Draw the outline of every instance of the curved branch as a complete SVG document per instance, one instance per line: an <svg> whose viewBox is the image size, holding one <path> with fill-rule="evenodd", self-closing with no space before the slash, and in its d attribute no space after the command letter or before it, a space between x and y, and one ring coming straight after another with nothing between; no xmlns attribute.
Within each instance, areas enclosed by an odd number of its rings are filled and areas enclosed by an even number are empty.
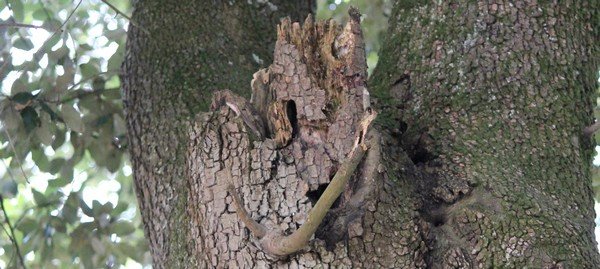
<svg viewBox="0 0 600 269"><path fill-rule="evenodd" d="M236 211L238 216L249 230L250 230L253 235L260 239L266 235L267 229L264 225L262 225L251 218L240 199L238 194L235 191L233 185L228 185L228 191L233 198L234 202L236 206Z"/></svg>
<svg viewBox="0 0 600 269"><path fill-rule="evenodd" d="M297 230L290 235L286 236L279 236L267 237L268 241L262 243L264 250L269 253L279 256L285 256L296 252L306 246L313 234L314 234L326 215L328 211L339 196L365 154L366 150L363 146L357 144L353 150L352 155L343 163L336 173L334 177L315 205L311 210L305 223Z"/></svg>
<svg viewBox="0 0 600 269"><path fill-rule="evenodd" d="M309 213L306 222L302 224L298 230L287 236L281 235L278 231L269 230L264 226L258 223L251 218L244 208L238 196L233 190L233 186L229 185L229 191L232 195L236 204L238 216L257 238L261 239L261 244L264 251L270 254L278 256L286 256L294 253L305 247L323 220L330 208L343 191L345 186L358 166L365 154L368 148L365 137L371 123L375 118L377 114L373 109L367 108L363 117L359 125L359 132L349 156L342 164L329 184L315 205Z"/></svg>

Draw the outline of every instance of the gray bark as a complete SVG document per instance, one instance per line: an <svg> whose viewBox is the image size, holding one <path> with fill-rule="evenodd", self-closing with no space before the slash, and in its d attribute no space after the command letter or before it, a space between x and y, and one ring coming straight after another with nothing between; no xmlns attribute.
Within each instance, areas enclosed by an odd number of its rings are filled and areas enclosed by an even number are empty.
<svg viewBox="0 0 600 269"><path fill-rule="evenodd" d="M415 187L424 198L420 213L434 224L430 233L428 263L440 267L599 268L600 262L593 231L594 218L590 171L594 143L582 130L592 123L598 65L598 1L442 1L397 1L391 21L389 33L371 83L371 89L378 98L386 126L398 129L402 146L425 175L426 180L414 182Z"/></svg>
<svg viewBox="0 0 600 269"><path fill-rule="evenodd" d="M353 17L342 31L333 21L313 23L311 17L302 25L285 21L279 26L274 61L269 67L256 73L252 85L252 103L225 90L216 94L210 112L201 115L190 133L191 139L188 168L192 194L189 204L200 205L188 211L193 223L202 223L195 231L195 253L202 258L201 264L208 267L275 268L349 268L393 268L425 266L423 255L425 248L424 236L420 232L423 225L415 211L401 209L405 204L409 209L414 203L409 196L400 195L388 177L396 163L383 164L381 147L382 139L376 130L361 129L361 117L370 110L369 95L365 88L366 74L364 47L358 17ZM321 218L312 212L326 213L325 220L307 246L296 252L306 238L301 235L313 223L319 224ZM335 184L342 196L328 212L317 207L325 199L337 199L329 189ZM341 173L351 177L349 185L340 185L334 179ZM362 139L370 146L363 161L361 149L356 147ZM229 185L235 186L228 195ZM348 168L359 164L358 169ZM241 199L234 197L237 191Z"/></svg>
<svg viewBox="0 0 600 269"><path fill-rule="evenodd" d="M262 66L271 62L275 37L274 30L280 18L288 15L297 20L305 17L311 10L311 1L272 1L249 4L245 1L136 1L132 18L148 32L130 25L127 43L127 54L123 67L122 77L129 146L139 205L155 268L194 268L198 258L192 252L189 242L192 238L187 211L187 199L191 194L186 176L186 158L189 138L187 131L197 113L208 108L213 90L227 88L249 97L248 85L253 73ZM261 65L254 59L265 61Z"/></svg>
<svg viewBox="0 0 600 269"><path fill-rule="evenodd" d="M355 15L344 30L330 22L295 24L285 20L278 29L273 59L266 45L255 54L272 65L252 75L259 67L247 61L260 40L266 41L273 16L290 11L282 2L274 14L270 5L250 8L244 4L204 4L185 10L164 2L139 2L134 17L150 34L131 28L123 77L131 154L141 211L156 268L266 268L426 268L524 268L595 268L600 262L593 235L593 211L590 181L591 141L582 130L592 122L591 110L598 59L592 28L597 5L592 1L558 3L458 1L397 1L379 65L367 86L362 38ZM271 250L273 246L303 225L323 190L349 159L360 135L360 120L369 106L367 89L375 95L374 108L380 113L377 124L365 137L370 147L307 246L290 255ZM211 99L206 92L228 88L232 91L217 91ZM198 113L210 103L210 112ZM303 15L299 10L291 21Z"/></svg>

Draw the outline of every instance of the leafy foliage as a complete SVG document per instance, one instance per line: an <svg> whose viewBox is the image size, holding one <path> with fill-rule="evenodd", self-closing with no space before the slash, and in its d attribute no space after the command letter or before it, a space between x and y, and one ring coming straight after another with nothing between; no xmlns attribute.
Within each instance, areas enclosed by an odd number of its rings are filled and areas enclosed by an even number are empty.
<svg viewBox="0 0 600 269"><path fill-rule="evenodd" d="M105 1L76 1L11 0L0 2L0 54L0 77L3 82L0 97L1 142L0 154L3 164L0 168L0 193L14 233L10 233L7 218L2 219L3 232L0 236L0 268L21 266L17 252L24 256L25 266L51 268L79 268L115 267L129 263L149 264L149 254L140 224L131 179L131 169L124 156L127 147L118 73L123 57L128 20L115 11L130 12L129 1L114 1L110 7Z"/></svg>

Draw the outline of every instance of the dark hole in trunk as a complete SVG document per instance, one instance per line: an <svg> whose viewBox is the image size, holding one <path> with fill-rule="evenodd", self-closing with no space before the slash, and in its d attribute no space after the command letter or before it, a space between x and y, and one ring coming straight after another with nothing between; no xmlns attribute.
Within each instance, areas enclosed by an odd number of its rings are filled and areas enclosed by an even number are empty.
<svg viewBox="0 0 600 269"><path fill-rule="evenodd" d="M292 100L288 100L286 106L286 113L289 121L292 127L292 138L293 138L297 137L298 131L298 126L297 111L295 102Z"/></svg>
<svg viewBox="0 0 600 269"><path fill-rule="evenodd" d="M327 184L321 184L316 190L308 191L306 195L313 206L314 206L327 187L329 185Z"/></svg>

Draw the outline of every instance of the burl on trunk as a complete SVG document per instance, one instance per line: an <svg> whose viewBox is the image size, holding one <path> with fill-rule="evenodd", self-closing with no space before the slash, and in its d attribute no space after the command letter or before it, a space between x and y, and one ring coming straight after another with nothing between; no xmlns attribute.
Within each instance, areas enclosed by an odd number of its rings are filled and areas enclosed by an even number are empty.
<svg viewBox="0 0 600 269"><path fill-rule="evenodd" d="M188 160L190 193L200 193L189 197L189 203L198 205L199 210L190 210L191 223L202 223L201 227L191 227L196 239L190 243L204 266L231 267L286 267L324 265L335 267L421 267L425 265L423 256L426 251L427 223L414 214L415 201L395 188L391 177L398 179L407 172L394 168L407 166L407 160L398 160L399 155L381 149L389 141L371 125L377 113L370 107L363 37L360 28L360 14L351 9L349 22L342 29L334 21L314 22L310 16L302 26L284 19L279 26L273 64L255 73L251 83L252 97L249 101L226 90L215 93L211 112L200 115L190 132L191 145Z"/></svg>

